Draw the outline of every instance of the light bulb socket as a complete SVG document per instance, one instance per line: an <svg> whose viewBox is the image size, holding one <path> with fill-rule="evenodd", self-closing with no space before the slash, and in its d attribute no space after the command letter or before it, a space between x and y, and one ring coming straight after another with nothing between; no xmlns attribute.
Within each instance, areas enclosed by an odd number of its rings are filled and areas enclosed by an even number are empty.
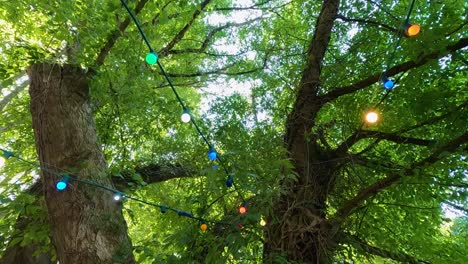
<svg viewBox="0 0 468 264"><path fill-rule="evenodd" d="M14 156L13 152L12 152L6 150L2 150L3 154L2 154L5 159L7 159Z"/></svg>
<svg viewBox="0 0 468 264"><path fill-rule="evenodd" d="M226 182L226 186L229 188L233 186L233 176L231 175L230 174L227 178Z"/></svg>

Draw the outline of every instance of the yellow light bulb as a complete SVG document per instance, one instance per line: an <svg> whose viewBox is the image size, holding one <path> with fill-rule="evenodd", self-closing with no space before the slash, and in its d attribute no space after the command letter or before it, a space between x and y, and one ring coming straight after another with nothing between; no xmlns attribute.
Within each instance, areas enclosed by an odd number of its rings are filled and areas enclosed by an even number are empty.
<svg viewBox="0 0 468 264"><path fill-rule="evenodd" d="M266 224L266 221L263 219L260 220L260 225L263 226L267 225Z"/></svg>

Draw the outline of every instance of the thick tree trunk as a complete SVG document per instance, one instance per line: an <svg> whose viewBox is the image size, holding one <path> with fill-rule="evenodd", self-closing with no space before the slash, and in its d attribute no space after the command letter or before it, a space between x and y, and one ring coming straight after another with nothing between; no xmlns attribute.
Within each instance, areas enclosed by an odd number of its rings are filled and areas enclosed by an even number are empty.
<svg viewBox="0 0 468 264"><path fill-rule="evenodd" d="M88 79L83 71L78 66L68 65L62 66L43 63L31 66L28 70L30 80L31 110L37 151L41 165L59 173L66 171L71 173L74 177L92 180L106 186L112 187L103 155L98 143L90 104ZM132 246L127 233L126 224L121 212L121 205L113 201L111 193L80 183L70 181L67 190L59 191L54 187L58 177L49 171L42 169L41 174L48 215L52 233L52 240L60 263L72 264L99 263L135 263L132 253Z"/></svg>
<svg viewBox="0 0 468 264"><path fill-rule="evenodd" d="M314 35L309 45L306 64L297 93L297 97L292 111L289 115L286 124L285 144L298 181L288 181L283 183L284 192L274 206L265 234L264 255L264 263L276 262L277 257L304 263L331 263L337 244L335 236L335 231L326 220L326 200L328 195L333 188L337 169L336 164L329 162L330 154L317 143L319 136L311 133L315 123L315 119L323 104L317 95L318 88L321 84L321 67L330 38L334 21L338 12L339 0L324 0L321 11L317 20Z"/></svg>

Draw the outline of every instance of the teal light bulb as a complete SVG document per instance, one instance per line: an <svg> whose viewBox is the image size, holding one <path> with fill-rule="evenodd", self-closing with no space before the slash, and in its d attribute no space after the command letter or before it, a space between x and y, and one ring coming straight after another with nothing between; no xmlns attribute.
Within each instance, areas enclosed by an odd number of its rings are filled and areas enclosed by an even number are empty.
<svg viewBox="0 0 468 264"><path fill-rule="evenodd" d="M157 62L158 58L158 54L157 56L156 52L151 52L147 54L145 59L148 64L151 65L153 65Z"/></svg>

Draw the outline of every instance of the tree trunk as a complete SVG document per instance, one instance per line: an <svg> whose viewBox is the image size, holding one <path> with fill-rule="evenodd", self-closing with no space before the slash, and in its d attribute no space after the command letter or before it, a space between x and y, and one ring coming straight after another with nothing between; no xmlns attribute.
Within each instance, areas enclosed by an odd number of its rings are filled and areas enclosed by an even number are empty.
<svg viewBox="0 0 468 264"><path fill-rule="evenodd" d="M264 249L264 263L274 263L278 257L293 261L309 263L331 263L337 244L334 228L326 220L326 200L334 185L337 168L335 163L330 162L331 155L329 149L325 149L316 142L321 138L319 134L312 134L312 129L315 124L315 119L323 104L317 96L317 92L321 83L321 69L324 56L329 43L334 21L338 12L340 0L324 0L315 28L314 34L308 48L306 63L297 92L296 102L286 122L285 146L297 177L297 181L289 180L283 183L283 193L275 204L266 229Z"/></svg>
<svg viewBox="0 0 468 264"><path fill-rule="evenodd" d="M67 172L74 177L93 181L108 187L112 187L103 154L98 143L90 103L88 78L79 66L69 65L62 66L43 63L31 66L28 70L30 82L31 109L36 146L41 166L49 169L41 171L41 176L53 241L59 262L68 264L101 263L135 263L133 255L131 242L127 234L127 227L121 211L121 205L113 201L111 193L95 187L72 181L64 191L58 191L55 187L56 182L59 178L54 174Z"/></svg>

